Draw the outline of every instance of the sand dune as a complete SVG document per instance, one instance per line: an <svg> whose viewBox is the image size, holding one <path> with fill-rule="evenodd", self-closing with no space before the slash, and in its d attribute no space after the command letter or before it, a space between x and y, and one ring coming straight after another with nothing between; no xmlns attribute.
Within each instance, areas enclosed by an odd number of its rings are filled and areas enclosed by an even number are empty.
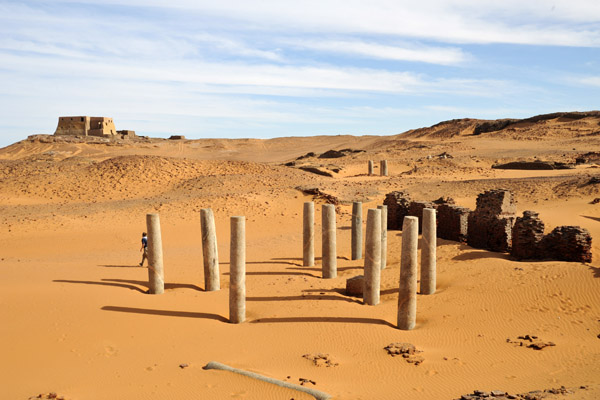
<svg viewBox="0 0 600 400"><path fill-rule="evenodd" d="M394 136L282 138L274 139L172 141L159 139L109 143L55 140L36 136L0 150L0 228L2 244L0 259L0 341L2 348L0 385L6 398L23 399L52 391L69 399L185 399L189 398L306 399L310 396L221 371L206 371L201 368L211 360L297 384L301 383L343 399L455 399L476 389L521 393L565 386L575 393L546 398L593 399L600 398L600 241L600 204L589 204L600 195L599 167L592 162L567 170L527 171L491 169L493 163L535 159L571 163L581 154L600 149L599 117L592 114L581 119L565 116L516 122L499 130L473 135L474 128L486 121L458 120ZM516 261L507 254L495 253L444 240L438 242L438 291L434 296L418 296L418 324L412 332L395 329L401 240L401 232L389 231L388 267L382 273L382 302L376 306L365 306L360 299L344 295L345 279L362 273L363 260L350 260L351 201L364 201L364 210L377 206L391 190L404 190L416 199L430 200L451 195L461 206L474 207L477 194L491 188L508 188L516 194L518 211L537 210L548 231L559 225L580 225L591 232L594 258L591 264L550 261ZM302 203L314 199L298 188L317 188L338 200L338 278L321 280L320 235L316 234L317 266L302 268ZM228 324L229 246L229 216L247 216L247 321L239 325ZM148 212L160 213L164 250L166 290L162 296L147 295L147 269L138 267L140 239ZM216 220L222 291L204 293L199 210L212 207ZM425 360L418 366L387 354L384 348L395 341L413 343ZM367 176L367 160L389 160L390 177ZM533 335L556 345L538 350L516 344L523 335ZM329 149L365 150L331 160L317 157ZM300 170L301 164L337 171L329 177ZM328 355L337 365L317 366L309 356ZM320 233L322 198L316 198L316 233ZM312 151L316 156L297 159Z"/></svg>

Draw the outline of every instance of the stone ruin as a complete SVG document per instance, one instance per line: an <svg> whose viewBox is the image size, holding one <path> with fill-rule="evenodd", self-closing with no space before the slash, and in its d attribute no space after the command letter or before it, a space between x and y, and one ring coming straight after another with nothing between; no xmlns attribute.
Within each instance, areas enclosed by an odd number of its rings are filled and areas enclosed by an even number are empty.
<svg viewBox="0 0 600 400"><path fill-rule="evenodd" d="M517 218L513 231L513 239L511 253L517 260L528 259L547 259L563 261L588 262L592 261L591 246L591 236L586 229L576 226L563 226L557 227L549 234L544 237L544 223L539 218L537 213L533 211L525 211L522 217Z"/></svg>
<svg viewBox="0 0 600 400"><path fill-rule="evenodd" d="M396 191L387 194L384 203L388 208L388 230L401 230L405 215L419 217L419 231L421 231L421 224L424 208L433 208L437 210L437 237L467 244L472 247L485 249L497 252L508 252L518 260L531 259L544 259L564 261L591 262L591 236L586 229L576 226L563 226L555 228L550 234L544 236L544 224L535 211L525 211L522 217L516 217L516 206L512 192L502 189L486 191L478 195L475 211L455 205L451 198L442 198L432 201L413 201L406 192Z"/></svg>
<svg viewBox="0 0 600 400"><path fill-rule="evenodd" d="M512 235L512 228L516 218L516 206L512 192L501 189L496 190L489 190L478 195L476 203L476 209L468 216L468 232L467 243L472 247L486 249L498 252L507 252L511 249Z"/></svg>
<svg viewBox="0 0 600 400"><path fill-rule="evenodd" d="M409 209L411 201L410 197L405 193L401 191L395 191L387 194L383 204L388 206L388 230L401 230L404 217L409 215Z"/></svg>
<svg viewBox="0 0 600 400"><path fill-rule="evenodd" d="M462 207L452 204L444 203L446 204L440 204L437 208L437 219L438 223L437 230L437 236L443 239L466 243L468 234L468 220L469 216L472 211L468 208Z"/></svg>
<svg viewBox="0 0 600 400"><path fill-rule="evenodd" d="M540 257L542 251L541 246L541 242L544 236L544 223L538 217L538 213L531 211L525 211L522 217L517 217L512 233L512 242L511 255L519 260L524 259L535 259Z"/></svg>

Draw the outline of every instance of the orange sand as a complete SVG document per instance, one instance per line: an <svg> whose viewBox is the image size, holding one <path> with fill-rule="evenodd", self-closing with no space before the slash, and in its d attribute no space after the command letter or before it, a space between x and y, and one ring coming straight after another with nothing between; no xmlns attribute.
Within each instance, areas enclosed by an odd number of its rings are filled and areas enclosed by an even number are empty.
<svg viewBox="0 0 600 400"><path fill-rule="evenodd" d="M479 136L468 136L458 122L452 134L436 135L434 130L390 137L323 137L250 140L149 141L133 144L47 143L24 141L0 150L0 355L0 385L4 399L24 399L53 391L70 399L308 399L312 397L226 372L201 369L212 360L297 384L302 377L317 382L313 387L341 399L452 399L476 389L521 392L552 387L589 385L568 399L600 399L600 204L588 204L600 194L600 185L583 185L600 171L587 164L570 171L502 171L489 168L495 162L537 158L554 161L572 161L576 155L600 148L600 136L591 134L599 119L589 118L577 121L553 120ZM582 225L592 233L594 260L591 264L560 262L517 262L507 256L440 239L438 250L438 292L432 296L418 296L418 317L415 331L395 330L401 232L389 231L388 268L382 272L382 302L374 308L343 294L346 279L362 272L363 260L350 261L350 216L352 200L363 200L365 209L381 204L386 192L406 189L414 198L428 200L451 195L460 205L474 207L476 194L495 187L514 190L519 212L535 209L546 224L546 232L559 225ZM302 202L313 200L294 188L301 185L317 187L343 201L338 216L338 279L320 280L320 258L314 268L302 267ZM228 324L229 216L247 216L247 322L237 325ZM161 213L166 289L161 296L146 295L147 269L138 267L140 240L148 211ZM211 206L216 216L222 291L204 293L199 210ZM333 179L281 165L305 153L346 148L367 150L330 161L310 158L305 163L341 166ZM394 342L410 342L423 351L424 363L416 366L388 355L383 347ZM539 351L506 343L525 333L557 344ZM368 159L389 159L390 177L365 176ZM327 353L340 365L319 368L302 355ZM316 200L316 256L320 257L320 200ZM425 159L447 151L453 159Z"/></svg>

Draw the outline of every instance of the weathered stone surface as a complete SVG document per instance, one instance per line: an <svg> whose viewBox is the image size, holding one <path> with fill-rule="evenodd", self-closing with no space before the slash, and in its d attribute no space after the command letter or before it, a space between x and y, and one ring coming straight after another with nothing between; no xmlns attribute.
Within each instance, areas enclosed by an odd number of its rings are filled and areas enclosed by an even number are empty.
<svg viewBox="0 0 600 400"><path fill-rule="evenodd" d="M520 260L523 259L541 259L543 251L540 246L544 235L544 223L538 217L538 213L531 211L525 211L522 217L517 217L512 233L512 240L511 255Z"/></svg>
<svg viewBox="0 0 600 400"><path fill-rule="evenodd" d="M422 231L423 210L426 208L437 209L438 205L432 202L424 201L413 201L409 203L408 216L414 216L418 218L418 225L419 233L423 232Z"/></svg>
<svg viewBox="0 0 600 400"><path fill-rule="evenodd" d="M592 239L588 230L577 226L561 226L555 228L552 232L543 238L541 245L545 258L553 259L563 261L590 262L592 261L591 245Z"/></svg>
<svg viewBox="0 0 600 400"><path fill-rule="evenodd" d="M449 204L440 204L437 209L437 221L438 219L437 235L439 238L461 242L466 242L468 233L468 218L472 210L467 208Z"/></svg>
<svg viewBox="0 0 600 400"><path fill-rule="evenodd" d="M401 191L393 191L395 192L388 193L383 203L388 206L388 230L401 230L404 217L408 215L409 208L411 200L409 195Z"/></svg>
<svg viewBox="0 0 600 400"><path fill-rule="evenodd" d="M364 275L359 275L353 277L346 280L346 295L350 296L359 297L363 297L364 285Z"/></svg>
<svg viewBox="0 0 600 400"><path fill-rule="evenodd" d="M468 220L468 236L467 241L470 246L477 248L481 248L499 252L505 252L510 250L512 239L512 227L516 217L516 206L514 200L513 195L510 191L500 189L498 190L490 190L478 195L475 211L470 214Z"/></svg>

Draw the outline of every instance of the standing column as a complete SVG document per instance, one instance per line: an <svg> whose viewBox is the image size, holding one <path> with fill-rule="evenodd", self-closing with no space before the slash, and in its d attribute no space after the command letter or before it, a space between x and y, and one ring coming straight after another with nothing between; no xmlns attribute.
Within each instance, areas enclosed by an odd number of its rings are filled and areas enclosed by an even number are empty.
<svg viewBox="0 0 600 400"><path fill-rule="evenodd" d="M381 160L380 163L380 176L388 176L387 160Z"/></svg>
<svg viewBox="0 0 600 400"><path fill-rule="evenodd" d="M303 266L314 266L314 202L305 202L303 210Z"/></svg>
<svg viewBox="0 0 600 400"><path fill-rule="evenodd" d="M362 202L353 202L352 208L351 237L351 260L358 260L362 258Z"/></svg>
<svg viewBox="0 0 600 400"><path fill-rule="evenodd" d="M387 229L388 209L388 205L378 205L377 208L381 210L381 269L386 268L387 262Z"/></svg>
<svg viewBox="0 0 600 400"><path fill-rule="evenodd" d="M201 209L201 225L202 243L203 255L204 273L205 291L215 291L220 289L219 265L218 258L218 254L214 216L212 211L209 207L208 209Z"/></svg>
<svg viewBox="0 0 600 400"><path fill-rule="evenodd" d="M434 294L436 290L436 247L437 243L436 234L436 209L425 208L423 211L421 256L421 294Z"/></svg>
<svg viewBox="0 0 600 400"><path fill-rule="evenodd" d="M374 164L373 160L369 160L368 163L368 175L370 176L374 174Z"/></svg>
<svg viewBox="0 0 600 400"><path fill-rule="evenodd" d="M363 300L365 304L372 305L377 305L380 299L381 251L381 210L377 209L369 209L367 217L366 249L364 267L364 281Z"/></svg>
<svg viewBox="0 0 600 400"><path fill-rule="evenodd" d="M337 276L336 243L336 219L335 206L331 204L326 204L322 206L322 270L323 278L334 278Z"/></svg>
<svg viewBox="0 0 600 400"><path fill-rule="evenodd" d="M245 302L246 298L245 277L246 270L245 249L245 216L233 216L230 221L231 227L230 260L230 280L229 303L229 318L231 323L236 324L244 322L245 318Z"/></svg>
<svg viewBox="0 0 600 400"><path fill-rule="evenodd" d="M418 218L413 216L405 216L403 222L402 237L401 266L399 286L398 308L397 323L399 329L406 330L411 330L415 327L416 317L417 269L418 226Z"/></svg>
<svg viewBox="0 0 600 400"><path fill-rule="evenodd" d="M164 274L163 261L162 242L159 215L157 214L147 214L146 218L148 237L148 259L149 289L149 294L160 294L164 293Z"/></svg>

